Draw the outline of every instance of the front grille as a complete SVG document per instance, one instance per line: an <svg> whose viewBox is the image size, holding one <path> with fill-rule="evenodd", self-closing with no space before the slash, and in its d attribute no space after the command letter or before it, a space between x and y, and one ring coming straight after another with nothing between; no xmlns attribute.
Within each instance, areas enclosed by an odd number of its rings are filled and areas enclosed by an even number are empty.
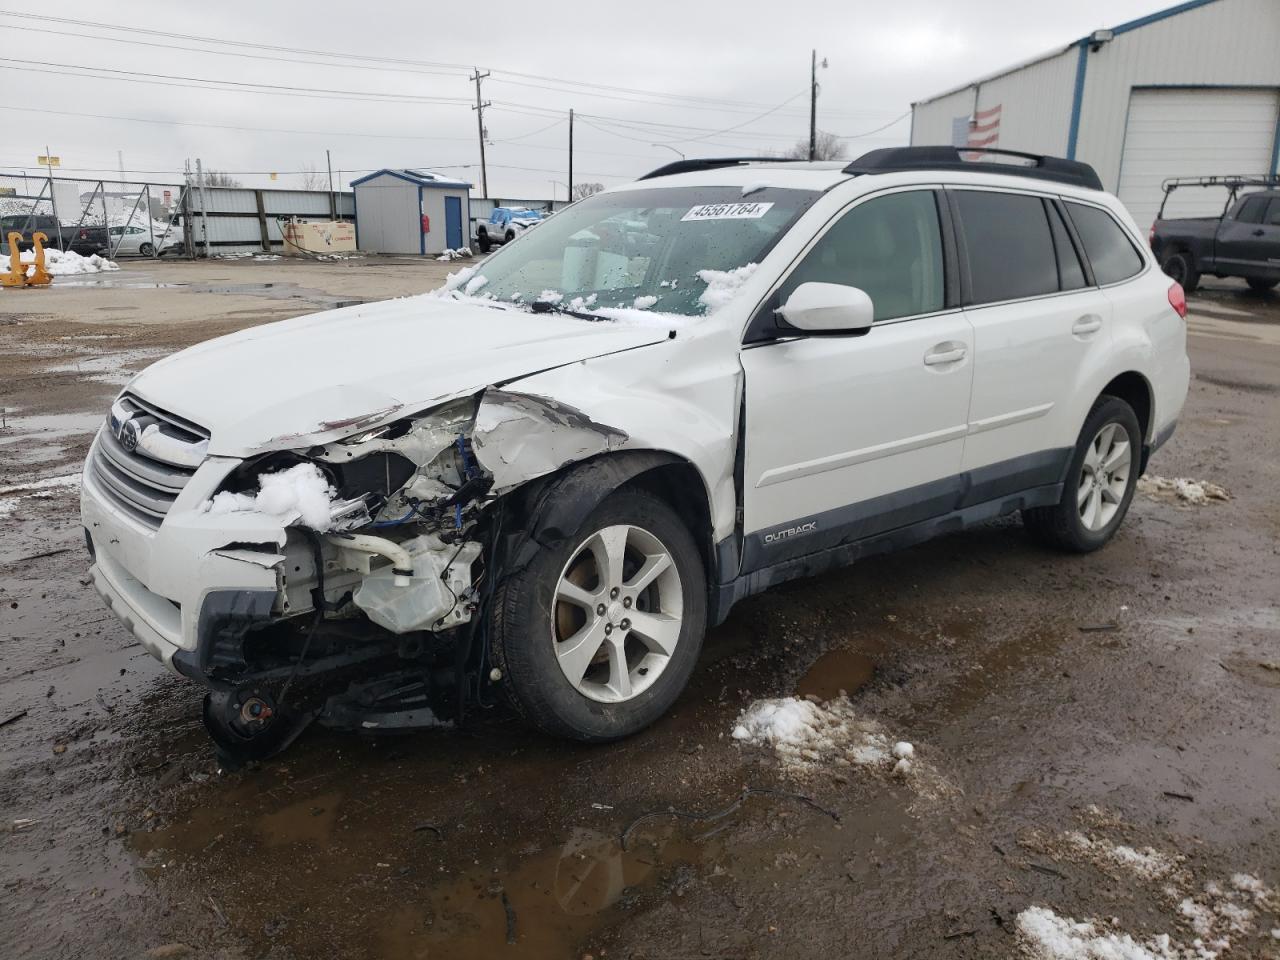
<svg viewBox="0 0 1280 960"><path fill-rule="evenodd" d="M154 529L158 528L178 495L194 473L207 448L209 433L201 427L126 393L114 403L105 427L99 434L90 463L93 478L115 505L141 523ZM143 438L131 451L118 438L126 421L133 421L132 434Z"/></svg>

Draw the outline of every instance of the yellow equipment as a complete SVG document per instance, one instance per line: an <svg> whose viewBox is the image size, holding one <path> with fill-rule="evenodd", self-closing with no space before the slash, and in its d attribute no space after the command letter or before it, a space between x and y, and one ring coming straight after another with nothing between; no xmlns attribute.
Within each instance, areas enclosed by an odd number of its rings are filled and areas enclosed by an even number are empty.
<svg viewBox="0 0 1280 960"><path fill-rule="evenodd" d="M10 268L8 273L0 274L0 287L45 286L51 284L52 278L45 268L44 243L49 238L42 232L35 232L32 237L34 262L30 264L24 264L21 260L19 248L22 237L19 232L9 232L8 237L10 256ZM28 267L33 268L30 276L26 275Z"/></svg>

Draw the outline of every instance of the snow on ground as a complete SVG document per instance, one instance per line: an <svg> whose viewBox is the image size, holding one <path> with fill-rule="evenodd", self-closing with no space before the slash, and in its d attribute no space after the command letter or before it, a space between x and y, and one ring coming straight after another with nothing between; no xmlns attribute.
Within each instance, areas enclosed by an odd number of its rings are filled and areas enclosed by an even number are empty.
<svg viewBox="0 0 1280 960"><path fill-rule="evenodd" d="M713 313L733 300L741 286L752 276L758 265L754 263L750 263L730 271L710 270L700 270L697 274L708 286L699 296L699 302L705 306L708 314Z"/></svg>
<svg viewBox="0 0 1280 960"><path fill-rule="evenodd" d="M52 276L63 276L115 271L120 269L116 263L95 254L88 257L84 257L71 251L63 251L45 248L45 264L47 272ZM0 254L0 273L8 273L11 268L10 256ZM34 251L27 251L20 254L21 263L34 264ZM34 266L27 270L28 277L34 273Z"/></svg>
<svg viewBox="0 0 1280 960"><path fill-rule="evenodd" d="M798 772L824 765L851 766L879 766L887 772L903 761L908 765L900 773L910 772L914 747L904 742L896 744L877 723L859 717L848 699L840 696L824 703L795 697L758 700L749 705L738 718L732 732L733 738L746 744L771 747L786 771Z"/></svg>
<svg viewBox="0 0 1280 960"><path fill-rule="evenodd" d="M440 255L435 258L438 261L451 261L464 258L471 258L472 252L468 246L455 249L451 248L446 248Z"/></svg>
<svg viewBox="0 0 1280 960"><path fill-rule="evenodd" d="M1143 475L1138 479L1136 491L1157 500L1174 500L1193 505L1203 505L1213 501L1228 501L1231 495L1222 487L1208 481L1183 478L1168 478L1151 475Z"/></svg>
<svg viewBox="0 0 1280 960"><path fill-rule="evenodd" d="M335 493L322 472L313 463L301 463L285 470L259 475L259 492L255 495L222 491L202 506L201 511L216 515L247 511L255 511L272 516L287 524L299 519L306 526L321 532L329 528L332 497Z"/></svg>
<svg viewBox="0 0 1280 960"><path fill-rule="evenodd" d="M1262 923L1264 914L1280 915L1280 897L1254 874L1235 873L1228 882L1198 883L1182 856L1166 854L1147 846L1141 849L1115 843L1097 834L1098 829L1124 829L1122 821L1092 806L1080 816L1094 827L1092 836L1076 830L1049 838L1034 832L1019 843L1059 861L1087 862L1114 876L1116 867L1128 875L1126 883L1152 883L1154 897L1166 905L1171 932L1139 936L1122 930L1114 917L1106 921L1091 918L1081 921L1059 915L1046 905L1032 905L1018 915L1018 937L1025 954L1038 960L1215 960L1248 955L1248 944L1272 923Z"/></svg>
<svg viewBox="0 0 1280 960"><path fill-rule="evenodd" d="M49 499L62 490L78 489L81 478L80 473L40 479L0 488L0 519L8 516L26 499Z"/></svg>

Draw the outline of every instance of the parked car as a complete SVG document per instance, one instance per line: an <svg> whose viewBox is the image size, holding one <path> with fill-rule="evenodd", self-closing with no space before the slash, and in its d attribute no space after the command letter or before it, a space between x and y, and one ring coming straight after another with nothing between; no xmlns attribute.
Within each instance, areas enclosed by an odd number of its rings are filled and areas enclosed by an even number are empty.
<svg viewBox="0 0 1280 960"><path fill-rule="evenodd" d="M1023 166L968 161L953 147L877 150L850 164L685 160L579 202L435 292L247 329L183 351L140 372L116 399L90 450L82 482L82 514L96 589L156 658L207 688L205 724L224 752L263 756L289 743L308 720L362 731L426 727L502 695L531 723L554 735L599 743L635 733L670 709L691 677L707 627L722 622L736 601L774 585L1016 512L1036 540L1076 554L1100 549L1117 533L1149 457L1172 435L1189 386L1183 289L1163 275L1128 213L1086 164L1040 157Z"/></svg>
<svg viewBox="0 0 1280 960"><path fill-rule="evenodd" d="M32 249L32 235L37 232L44 232L48 239L45 245L49 248L59 248L59 235L61 235L61 247L84 256L103 253L107 245L107 233L105 228L100 226L81 226L60 224L57 218L50 215L17 214L0 217L0 243L7 249L8 236L10 232L19 232L24 236L19 245L22 252Z"/></svg>
<svg viewBox="0 0 1280 960"><path fill-rule="evenodd" d="M1151 228L1150 244L1165 273L1180 283L1186 292L1194 292L1203 275L1244 278L1251 289L1260 292L1272 290L1280 283L1280 177L1239 178L1211 177L1168 181L1160 215ZM1163 219L1164 210L1173 191L1187 186L1229 188L1230 197L1220 217ZM1269 187L1239 196L1241 189L1258 186Z"/></svg>
<svg viewBox="0 0 1280 960"><path fill-rule="evenodd" d="M492 247L509 242L531 227L537 225L544 219L541 212L522 207L495 207L488 221L480 223L477 227L475 241L481 252L487 253Z"/></svg>
<svg viewBox="0 0 1280 960"><path fill-rule="evenodd" d="M160 256L180 251L182 244L181 230L174 228L166 229L165 224L156 224L153 229L145 225L132 224L127 226L114 226L109 228L110 245L109 252L114 256L132 256L151 257L155 255L158 247Z"/></svg>

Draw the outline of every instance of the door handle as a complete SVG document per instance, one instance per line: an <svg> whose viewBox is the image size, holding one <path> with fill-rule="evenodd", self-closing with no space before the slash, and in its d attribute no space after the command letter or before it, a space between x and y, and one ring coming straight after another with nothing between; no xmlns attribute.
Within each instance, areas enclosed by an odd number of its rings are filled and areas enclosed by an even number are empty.
<svg viewBox="0 0 1280 960"><path fill-rule="evenodd" d="M965 347L959 346L942 349L943 345L939 345L925 355L923 361L925 365L937 365L953 363L963 359L967 354Z"/></svg>
<svg viewBox="0 0 1280 960"><path fill-rule="evenodd" d="M1081 317L1076 320L1072 327L1072 333L1078 335L1093 333L1101 329L1103 322L1100 316L1090 314Z"/></svg>
<svg viewBox="0 0 1280 960"><path fill-rule="evenodd" d="M1252 235L1256 237L1260 237L1265 235L1265 231L1261 228L1253 230Z"/></svg>

